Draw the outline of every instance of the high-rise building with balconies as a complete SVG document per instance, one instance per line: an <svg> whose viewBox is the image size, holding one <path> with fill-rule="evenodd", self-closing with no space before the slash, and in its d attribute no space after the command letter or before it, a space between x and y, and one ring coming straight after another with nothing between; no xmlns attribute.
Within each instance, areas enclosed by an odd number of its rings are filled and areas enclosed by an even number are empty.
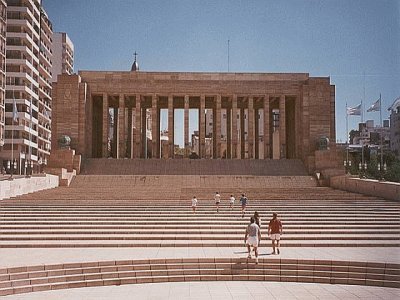
<svg viewBox="0 0 400 300"><path fill-rule="evenodd" d="M69 74L69 75L73 74L74 60L74 46L71 40L67 34L63 32L57 32L53 34L53 40L52 47L53 53L52 82L57 81L57 76L60 74Z"/></svg>
<svg viewBox="0 0 400 300"><path fill-rule="evenodd" d="M8 166L7 161L13 160L17 168L16 173L26 173L33 167L35 169L49 157L51 136L51 93L52 89L51 82L52 52L51 48L52 40L52 25L41 4L41 0L7 0L6 82L5 117L5 144L0 154L4 165Z"/></svg>
<svg viewBox="0 0 400 300"><path fill-rule="evenodd" d="M0 152L5 142L5 91L6 73L5 75L6 67L6 24L7 14L6 7L7 9L7 4L5 0L0 0ZM1 169L1 164L0 167Z"/></svg>
<svg viewBox="0 0 400 300"><path fill-rule="evenodd" d="M396 157L400 159L400 97L396 99L395 99L393 103L389 108L390 112L390 142L391 150L396 156Z"/></svg>
<svg viewBox="0 0 400 300"><path fill-rule="evenodd" d="M41 6L40 33L40 45L39 68L39 107L38 111L39 115L38 120L38 163L40 164L47 160L50 155L51 143L51 115L52 93L52 61L53 53L52 49L53 37L53 32L52 25L45 10Z"/></svg>

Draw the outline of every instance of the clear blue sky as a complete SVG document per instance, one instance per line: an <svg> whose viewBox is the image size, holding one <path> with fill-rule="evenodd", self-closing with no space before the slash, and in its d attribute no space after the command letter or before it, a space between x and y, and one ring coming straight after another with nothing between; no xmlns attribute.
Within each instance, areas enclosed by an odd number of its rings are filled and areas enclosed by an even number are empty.
<svg viewBox="0 0 400 300"><path fill-rule="evenodd" d="M75 70L129 70L133 60L133 52L137 50L139 63L142 71L227 71L227 40L230 39L230 72L306 72L313 76L331 76L331 81L336 87L336 117L337 139L346 141L345 118L345 102L354 107L363 99L365 86L365 104L366 108L382 94L384 119L388 117L387 107L400 95L400 0L269 0L215 1L179 0L158 1L146 0L139 1L131 0L44 0L44 6L52 21L54 30L67 32L75 46ZM349 117L349 128L356 128L361 117ZM374 119L379 123L379 112L366 114L364 119Z"/></svg>

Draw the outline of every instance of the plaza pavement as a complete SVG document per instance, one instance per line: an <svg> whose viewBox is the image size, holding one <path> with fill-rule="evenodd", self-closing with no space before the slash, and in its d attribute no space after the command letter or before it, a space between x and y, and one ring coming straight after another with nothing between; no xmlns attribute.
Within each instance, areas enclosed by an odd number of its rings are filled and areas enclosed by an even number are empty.
<svg viewBox="0 0 400 300"><path fill-rule="evenodd" d="M219 282L190 282L156 283L99 287L92 287L73 289L49 291L7 296L3 299L12 300L76 300L80 299L91 300L107 300L116 299L120 300L129 299L152 300L174 300L187 299L191 300L214 299L226 300L233 299L242 300L275 299L284 300L288 299L309 300L317 299L324 300L347 300L366 299L377 300L379 299L390 300L400 299L400 289L365 286L349 285L340 285L305 283L279 282L250 282L223 281Z"/></svg>
<svg viewBox="0 0 400 300"><path fill-rule="evenodd" d="M238 274L234 268L240 258L247 258L246 247L242 246L246 221L225 208L217 216L212 200L202 200L200 209L195 216L187 206L187 200L194 191L185 189L178 193L171 193L177 198L164 201L167 186L177 186L171 181L161 185L155 180L153 184L139 180L137 185L133 185L131 180L119 178L117 183L113 177L79 177L68 191L62 188L35 193L2 202L2 234L0 252L0 267L3 271L4 289L14 289L16 295L4 296L8 299L123 299L130 295L137 295L139 299L176 299L176 293L184 299L301 299L397 299L399 289L368 286L377 284L398 287L398 267L390 264L400 265L399 228L399 204L372 197L324 188L295 188L285 189L286 179L279 179L281 188L267 191L262 188L248 187L251 201L249 212L256 210L264 212L277 211L284 218L285 234L280 255L271 255L270 242L263 239L260 251L261 265L270 268L271 262L281 258L282 276L266 275L270 281L262 281L264 277L253 271L252 279L261 281L237 281L225 282L225 277L218 277L222 281L196 282L189 274L187 282L147 283L138 280L134 285L127 282L136 278L124 279L126 285L106 287L106 283L119 285L122 279L112 283L107 274L95 271L88 276L98 277L97 281L78 280L69 285L67 276L36 278L35 288L46 288L46 291L30 292L31 274L25 270L28 265L33 272L56 269L62 273L69 263L81 263L74 272L82 272L91 262L109 271L115 262L163 259L211 259L211 264L214 258L233 259L224 266L233 280L241 280L241 275L255 267L252 261L249 269L245 263ZM341 262L383 263L367 284L366 279L366 267L361 267L361 281L352 276L354 285L338 285L343 283L332 278L329 271L311 284L282 282L296 279L289 267L295 267L283 259L300 260L302 279L312 280L314 275L307 267L307 260L335 265L337 276L344 275L343 281L347 282L348 273L340 273ZM201 189L200 199L206 199L216 189L207 187ZM95 288L87 287L75 288L90 283L104 285ZM153 275L151 264L147 273L165 280L165 275ZM186 280L183 275L176 275L173 279ZM147 199L151 189L151 196L158 195L155 200ZM183 273L179 264L175 274ZM64 282L46 281L50 279L64 280ZM324 272L324 267L319 266L317 272ZM119 276L119 268L111 275ZM217 259L211 269L217 269ZM131 268L134 263L127 262L127 267ZM311 247L318 243L324 247ZM205 269L210 262L203 262ZM386 268L391 269L392 273L386 273ZM203 273L206 281L209 273ZM139 198L133 201L132 194ZM332 284L319 284L325 281ZM375 267L371 263L372 273Z"/></svg>
<svg viewBox="0 0 400 300"><path fill-rule="evenodd" d="M0 248L0 268L6 268L22 266L56 264L80 262L144 259L185 258L243 258L247 257L247 251L244 246L231 248L227 247L183 247L171 248L167 247L129 248L38 248ZM300 248L290 247L286 248L282 246L280 255L272 255L271 247L260 247L260 258L276 258L324 260L382 262L383 263L400 263L400 247L326 247L316 248L298 247Z"/></svg>

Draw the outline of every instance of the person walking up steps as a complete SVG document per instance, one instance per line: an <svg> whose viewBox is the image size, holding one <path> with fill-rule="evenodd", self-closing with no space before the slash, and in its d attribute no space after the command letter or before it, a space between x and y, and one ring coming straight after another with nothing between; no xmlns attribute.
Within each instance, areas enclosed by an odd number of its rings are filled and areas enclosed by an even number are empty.
<svg viewBox="0 0 400 300"><path fill-rule="evenodd" d="M280 236L282 233L282 222L278 219L277 214L278 213L273 213L273 218L270 220L268 228L268 236L270 236L272 242L272 246L273 250L272 254L275 254L275 248L277 248L277 254L280 254L280 248L279 250L280 244ZM276 240L276 244L275 246L275 242Z"/></svg>
<svg viewBox="0 0 400 300"><path fill-rule="evenodd" d="M219 193L217 191L214 197L215 202L217 210L218 213L219 211L219 206L221 201L221 197Z"/></svg>
<svg viewBox="0 0 400 300"><path fill-rule="evenodd" d="M236 198L232 195L230 195L230 200L229 198L230 203L230 207L232 211L234 205L235 199Z"/></svg>
<svg viewBox="0 0 400 300"><path fill-rule="evenodd" d="M243 194L242 194L240 199L241 205L242 209L241 207L242 218L244 218L247 202L248 201L247 197Z"/></svg>
<svg viewBox="0 0 400 300"><path fill-rule="evenodd" d="M196 212L196 210L198 201L195 195L192 199L192 208L194 215Z"/></svg>
<svg viewBox="0 0 400 300"><path fill-rule="evenodd" d="M261 219L259 214L258 211L255 211L253 217L254 215L255 222L259 227L261 230Z"/></svg>
<svg viewBox="0 0 400 300"><path fill-rule="evenodd" d="M255 211L253 216L256 224L257 224L261 231L261 219L259 214L258 211ZM261 242L261 240L259 240L259 244ZM257 245L259 246L261 245Z"/></svg>
<svg viewBox="0 0 400 300"><path fill-rule="evenodd" d="M258 264L258 246L259 242L261 239L261 234L260 229L256 223L254 217L250 217L250 224L247 226L245 234L245 238L244 240L248 250L248 258L251 259L251 247L253 247L255 254L256 260L256 264Z"/></svg>

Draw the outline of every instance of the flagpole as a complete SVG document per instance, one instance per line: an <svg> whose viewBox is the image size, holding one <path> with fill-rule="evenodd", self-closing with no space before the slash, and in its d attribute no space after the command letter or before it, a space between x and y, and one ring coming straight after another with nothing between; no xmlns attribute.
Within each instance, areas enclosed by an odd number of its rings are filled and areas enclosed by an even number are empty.
<svg viewBox="0 0 400 300"><path fill-rule="evenodd" d="M12 125L12 130L11 147L11 161L10 166L11 170L11 174L10 178L13 178L14 160L14 137L13 139L14 133L14 117L16 113L14 110L15 110L16 102L15 104L15 99L14 88L13 91L13 108Z"/></svg>
<svg viewBox="0 0 400 300"><path fill-rule="evenodd" d="M383 170L383 128L382 117L382 113L381 92L380 95L379 101L380 107L380 117L381 129L380 140L381 156L381 170Z"/></svg>
<svg viewBox="0 0 400 300"><path fill-rule="evenodd" d="M348 118L347 105L347 101L346 103L346 136L347 134L346 139L346 164L350 163L349 162L349 140L348 123Z"/></svg>
<svg viewBox="0 0 400 300"><path fill-rule="evenodd" d="M364 121L364 112L363 103L365 100L365 70L363 73L363 98L361 102L361 123L365 122Z"/></svg>

